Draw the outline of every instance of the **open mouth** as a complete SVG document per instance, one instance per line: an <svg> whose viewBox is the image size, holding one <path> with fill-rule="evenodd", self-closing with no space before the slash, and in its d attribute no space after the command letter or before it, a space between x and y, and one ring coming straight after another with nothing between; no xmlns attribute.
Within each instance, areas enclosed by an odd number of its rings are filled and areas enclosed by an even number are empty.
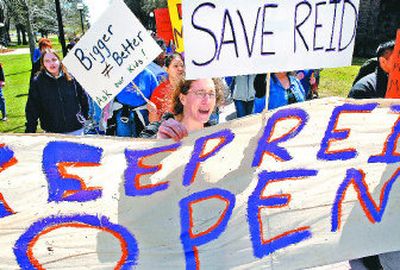
<svg viewBox="0 0 400 270"><path fill-rule="evenodd" d="M210 112L210 110L208 109L199 109L199 113L202 114L206 114L207 116Z"/></svg>

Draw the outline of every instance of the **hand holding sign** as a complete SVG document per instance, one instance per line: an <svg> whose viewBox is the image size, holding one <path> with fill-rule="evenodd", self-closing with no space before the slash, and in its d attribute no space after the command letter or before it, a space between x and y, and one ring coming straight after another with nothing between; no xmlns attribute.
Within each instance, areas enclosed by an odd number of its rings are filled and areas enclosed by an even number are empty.
<svg viewBox="0 0 400 270"><path fill-rule="evenodd" d="M157 44L147 32L146 30L123 2L119 0L115 0L111 3L112 7L108 12L103 14L101 18L86 34L76 46L70 52L63 62L72 74L102 109L105 106L153 60L161 51Z"/></svg>

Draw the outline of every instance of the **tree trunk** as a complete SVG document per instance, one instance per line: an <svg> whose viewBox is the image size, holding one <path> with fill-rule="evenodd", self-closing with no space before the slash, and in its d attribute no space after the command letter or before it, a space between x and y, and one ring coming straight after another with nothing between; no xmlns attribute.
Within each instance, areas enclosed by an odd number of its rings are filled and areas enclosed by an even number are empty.
<svg viewBox="0 0 400 270"><path fill-rule="evenodd" d="M33 33L33 31L30 19L30 10L28 4L26 0L22 0L21 2L25 14L24 19L25 17L25 22L26 30L28 35L29 45L31 57L31 61L33 64L33 55L35 48L35 39Z"/></svg>
<svg viewBox="0 0 400 270"><path fill-rule="evenodd" d="M6 29L5 38L6 46L8 46L11 41L10 30L10 21L9 17L6 21L5 26L6 24L5 29Z"/></svg>
<svg viewBox="0 0 400 270"><path fill-rule="evenodd" d="M27 45L28 44L27 40L26 35L25 27L23 27L21 28L22 34L22 43L23 45Z"/></svg>
<svg viewBox="0 0 400 270"><path fill-rule="evenodd" d="M16 25L17 37L17 45L21 45L22 41L21 43L21 32L20 25L18 24Z"/></svg>
<svg viewBox="0 0 400 270"><path fill-rule="evenodd" d="M55 0L56 11L58 24L59 33L58 37L62 47L63 56L65 57L67 52L66 47L64 31L62 16L61 11L60 5L60 1L59 0Z"/></svg>

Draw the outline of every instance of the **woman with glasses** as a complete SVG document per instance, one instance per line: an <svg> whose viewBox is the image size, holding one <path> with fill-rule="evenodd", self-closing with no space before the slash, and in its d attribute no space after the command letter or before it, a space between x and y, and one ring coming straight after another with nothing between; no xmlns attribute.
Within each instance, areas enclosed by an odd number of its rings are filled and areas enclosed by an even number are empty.
<svg viewBox="0 0 400 270"><path fill-rule="evenodd" d="M152 110L152 108L149 108L152 105L148 105L149 112L149 121L152 122L156 121L160 121L163 114L167 112L171 112L173 110L172 106L173 92L183 78L185 73L184 64L182 56L178 53L174 53L174 54L167 57L165 61L165 65L168 75L168 79L160 84L154 91L151 96L150 101L156 106L156 110Z"/></svg>
<svg viewBox="0 0 400 270"><path fill-rule="evenodd" d="M306 96L305 91L299 80L294 76L287 72L280 72L276 73L271 73L270 86L268 105L268 110L274 109L283 106L299 102L302 102L306 100ZM266 77L266 73L257 75L255 80L254 85L256 89L256 97L254 108L254 112L258 113L262 112L265 108Z"/></svg>
<svg viewBox="0 0 400 270"><path fill-rule="evenodd" d="M173 97L173 105L174 113L165 113L160 122L154 122L147 126L139 136L143 138L156 138L166 139L171 138L177 142L192 132L203 128L210 125L209 120L210 116L215 109L222 104L224 95L224 85L221 79L200 79L198 80L192 80L182 81L176 89L175 89Z"/></svg>
<svg viewBox="0 0 400 270"><path fill-rule="evenodd" d="M83 135L83 127L84 117L87 117L88 109L88 104L87 97L79 83L69 74L55 51L50 49L43 51L40 60L41 70L38 74L32 81L29 91L28 99L25 110L26 116L26 133L35 133L38 125L38 119L42 128L45 132L57 133L61 133L73 135Z"/></svg>

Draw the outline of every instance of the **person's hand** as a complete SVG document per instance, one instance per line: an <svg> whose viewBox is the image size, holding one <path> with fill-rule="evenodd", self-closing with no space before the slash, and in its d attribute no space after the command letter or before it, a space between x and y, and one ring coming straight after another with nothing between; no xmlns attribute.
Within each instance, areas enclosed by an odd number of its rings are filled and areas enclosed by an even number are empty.
<svg viewBox="0 0 400 270"><path fill-rule="evenodd" d="M157 138L164 139L168 139L170 138L176 141L179 141L188 135L188 132L185 126L181 123L172 118L171 118L161 123L157 134Z"/></svg>
<svg viewBox="0 0 400 270"><path fill-rule="evenodd" d="M0 81L0 87L1 87L5 86L5 82L4 81Z"/></svg>
<svg viewBox="0 0 400 270"><path fill-rule="evenodd" d="M305 77L305 74L303 72L299 72L296 74L296 78L300 81Z"/></svg>
<svg viewBox="0 0 400 270"><path fill-rule="evenodd" d="M153 102L149 101L147 104L147 108L149 112L153 113L157 113L157 108L155 104Z"/></svg>
<svg viewBox="0 0 400 270"><path fill-rule="evenodd" d="M314 85L316 82L316 78L313 76L311 76L309 81L310 85Z"/></svg>

